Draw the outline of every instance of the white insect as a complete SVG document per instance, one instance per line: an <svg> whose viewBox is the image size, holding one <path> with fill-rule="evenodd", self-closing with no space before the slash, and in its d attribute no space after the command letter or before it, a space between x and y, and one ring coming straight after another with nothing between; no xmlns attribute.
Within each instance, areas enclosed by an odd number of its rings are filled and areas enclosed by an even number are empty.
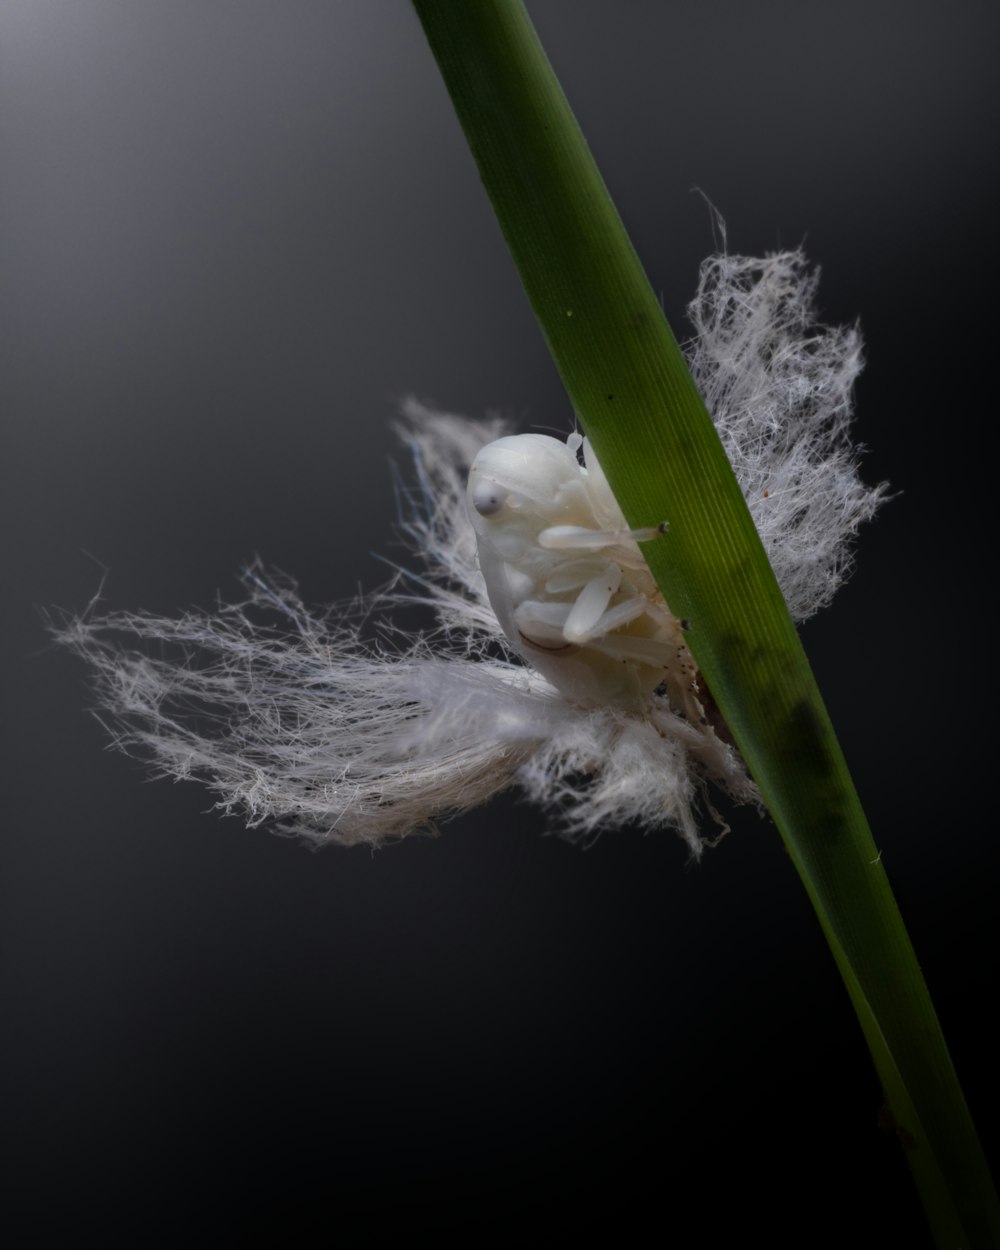
<svg viewBox="0 0 1000 1250"><path fill-rule="evenodd" d="M572 433L565 442L539 434L502 437L480 449L470 470L468 490L469 512L478 542L479 563L491 605L512 646L566 697L579 704L635 706L664 683L674 709L692 717L703 713L696 696L695 666L684 642L680 622L671 615L637 545L660 538L664 527L630 530L587 439Z"/></svg>

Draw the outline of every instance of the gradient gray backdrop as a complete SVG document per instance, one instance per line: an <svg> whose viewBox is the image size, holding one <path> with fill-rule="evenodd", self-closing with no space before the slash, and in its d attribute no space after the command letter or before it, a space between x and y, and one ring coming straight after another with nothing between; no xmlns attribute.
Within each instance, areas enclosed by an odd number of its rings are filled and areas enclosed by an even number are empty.
<svg viewBox="0 0 1000 1250"><path fill-rule="evenodd" d="M147 782L141 767L107 750L78 662L46 644L39 608L83 608L104 576L107 605L171 612L236 593L235 572L253 554L296 575L310 601L333 602L385 578L375 553L396 557L388 424L407 391L475 416L496 407L527 427L568 429L570 414L414 17L402 0L1 0L0 49L4 575L7 679L3 1031L9 1215L24 1246L93 1230L107 1244L186 1244L258 1233L274 1245L296 1244L315 1232L452 1230L473 1246L500 1225L570 1236L610 1218L614 1244L633 1244L646 1217L665 1244L727 1246L760 1229L768 1246L928 1244L900 1155L876 1128L879 1092L845 994L775 832L752 814L737 814L732 835L694 871L672 836L608 835L586 853L546 836L542 816L509 800L395 849L315 854L214 814L201 788ZM889 478L901 493L861 539L856 577L806 637L988 1146L997 1147L996 1039L984 1015L995 988L997 858L978 654L992 657L981 505L991 488L985 458L960 448L994 414L995 341L978 319L995 242L995 7L986 3L538 0L529 6L663 304L677 329L713 232L700 188L728 219L731 249L755 252L803 242L823 270L822 315L864 324L869 363L858 392L867 479Z"/></svg>

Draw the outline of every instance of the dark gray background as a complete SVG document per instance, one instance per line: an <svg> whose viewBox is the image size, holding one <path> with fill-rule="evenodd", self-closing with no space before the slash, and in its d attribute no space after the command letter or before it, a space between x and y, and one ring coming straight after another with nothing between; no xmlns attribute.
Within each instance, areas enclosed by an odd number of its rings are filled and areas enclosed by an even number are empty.
<svg viewBox="0 0 1000 1250"><path fill-rule="evenodd" d="M141 767L107 750L77 660L46 645L40 607L84 608L107 567L106 604L171 612L236 593L235 572L253 553L297 576L308 599L328 603L385 578L374 552L396 557L388 424L407 391L476 416L497 407L523 425L568 428L568 410L415 19L402 0L4 0L0 2L4 579L7 584L4 1061L9 1200L25 1246L68 1229L131 1245L258 1232L283 1245L319 1231L454 1229L475 1240L504 1222L571 1235L607 1217L627 1244L644 1218L676 1244L723 1245L758 1228L769 1245L928 1244L900 1155L875 1127L880 1094L843 989L775 832L749 813L695 871L672 836L613 835L584 852L545 836L545 819L510 800L383 853L307 851L214 814L202 789L146 782ZM996 859L980 666L992 652L979 537L988 466L964 447L993 414L995 344L979 318L996 220L992 4L635 2L538 0L530 9L667 312L677 328L713 233L699 186L728 219L732 250L758 252L803 241L823 270L822 313L831 321L862 319L870 361L858 392L868 480L890 479L901 494L861 539L857 575L806 637L988 1147L997 1148L996 1043L983 1014L994 993Z"/></svg>

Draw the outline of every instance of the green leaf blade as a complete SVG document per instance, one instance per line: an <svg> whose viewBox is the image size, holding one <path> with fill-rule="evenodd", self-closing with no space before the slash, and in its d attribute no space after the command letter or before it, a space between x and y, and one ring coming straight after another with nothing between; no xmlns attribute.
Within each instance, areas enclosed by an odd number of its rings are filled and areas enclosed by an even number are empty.
<svg viewBox="0 0 1000 1250"><path fill-rule="evenodd" d="M664 537L643 545L644 555L674 615L689 620L688 643L806 886L857 1011L939 1246L1000 1246L1000 1214L988 1169L924 982L822 698L735 476L690 373L520 0L413 0L507 242L568 394L629 523L637 528L668 522Z"/></svg>

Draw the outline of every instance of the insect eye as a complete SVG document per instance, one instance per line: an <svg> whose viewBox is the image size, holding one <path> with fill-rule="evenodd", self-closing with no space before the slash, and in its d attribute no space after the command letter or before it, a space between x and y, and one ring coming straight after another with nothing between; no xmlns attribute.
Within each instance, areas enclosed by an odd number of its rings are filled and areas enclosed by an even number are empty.
<svg viewBox="0 0 1000 1250"><path fill-rule="evenodd" d="M495 515L502 510L507 501L507 492L497 484L486 479L480 479L476 483L472 493L472 502L473 506L480 516L486 517Z"/></svg>

